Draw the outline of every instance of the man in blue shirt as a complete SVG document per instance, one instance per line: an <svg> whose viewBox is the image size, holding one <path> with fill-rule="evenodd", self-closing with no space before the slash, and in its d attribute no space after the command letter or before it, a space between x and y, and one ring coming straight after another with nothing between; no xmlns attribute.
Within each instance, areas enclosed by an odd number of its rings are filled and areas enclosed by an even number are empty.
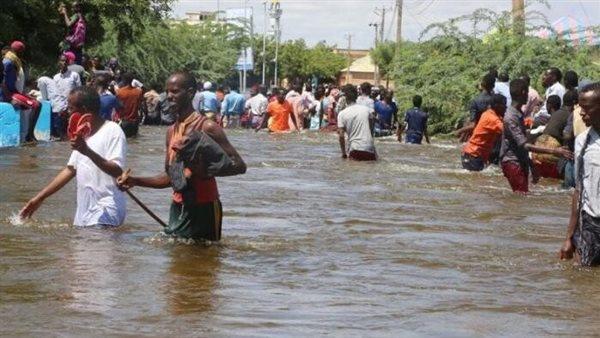
<svg viewBox="0 0 600 338"><path fill-rule="evenodd" d="M95 83L97 91L100 97L100 114L103 119L108 121L112 121L115 114L121 108L121 104L117 97L111 93L108 88L110 84L110 80L108 76L104 74L100 74L96 76Z"/></svg>
<svg viewBox="0 0 600 338"><path fill-rule="evenodd" d="M218 113L218 103L217 98L215 93L211 91L212 87L212 83L207 81L203 85L204 90L200 93L201 97L199 104L199 112L204 113L212 112L213 113Z"/></svg>
<svg viewBox="0 0 600 338"><path fill-rule="evenodd" d="M405 113L405 123L398 128L397 136L400 143L401 141L402 132L406 129L406 136L405 143L421 144L423 136L429 145L430 142L427 130L427 126L428 114L421 110L422 101L422 97L416 94L413 98L413 107Z"/></svg>
<svg viewBox="0 0 600 338"><path fill-rule="evenodd" d="M239 127L240 117L244 111L245 102L245 98L234 90L231 90L225 97L221 108L221 112L223 116L223 128L234 128Z"/></svg>

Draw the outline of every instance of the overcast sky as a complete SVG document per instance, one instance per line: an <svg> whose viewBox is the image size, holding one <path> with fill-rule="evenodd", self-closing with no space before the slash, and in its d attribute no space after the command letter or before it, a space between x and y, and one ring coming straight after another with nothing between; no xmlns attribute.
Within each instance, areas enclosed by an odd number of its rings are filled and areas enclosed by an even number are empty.
<svg viewBox="0 0 600 338"><path fill-rule="evenodd" d="M344 47L348 44L345 35L352 34L352 47L367 49L373 47L374 37L374 27L369 27L369 23L379 22L381 18L374 13L376 8L387 8L385 35L386 39L395 39L394 0L280 0L282 11L282 40L303 38L310 44L325 40L329 43ZM484 7L495 11L510 10L511 0L494 1L486 0L475 1L471 0L405 0L402 30L404 38L411 40L417 40L421 31L429 24L444 21L450 18L471 13L476 9ZM538 4L529 7L543 12L551 23L563 16L571 16L579 20L585 25L600 25L600 0L549 0L550 9ZM245 0L178 0L174 6L173 17L183 17L185 12L192 11L216 10L218 5L221 10L232 8L243 8ZM253 8L255 32L262 32L264 25L264 9L262 0L246 0L247 6Z"/></svg>

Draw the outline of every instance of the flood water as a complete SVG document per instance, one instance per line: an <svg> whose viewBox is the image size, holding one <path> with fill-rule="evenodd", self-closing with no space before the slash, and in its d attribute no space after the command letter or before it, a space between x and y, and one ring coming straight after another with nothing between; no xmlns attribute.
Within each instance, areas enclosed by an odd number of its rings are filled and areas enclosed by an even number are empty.
<svg viewBox="0 0 600 338"><path fill-rule="evenodd" d="M172 243L159 235L160 227L130 200L126 224L117 230L77 229L69 225L75 212L75 182L44 202L32 221L18 226L10 218L66 164L70 150L65 142L0 151L0 335L42 336L51 333L73 336L318 336L323 335L346 336L566 336L597 335L599 328L600 293L599 270L575 268L570 263L557 261L556 253L564 239L571 195L550 181L535 188L529 197L513 195L499 169L473 174L460 170L460 145L440 142L433 146L400 145L390 138L376 141L381 160L375 164L342 161L335 134L270 135L239 130L227 134L249 165L247 175L218 179L224 209L223 240L219 245ZM135 174L153 174L163 169L164 128L143 127L139 138L130 142L128 162ZM136 195L166 220L170 201L170 190L134 189Z"/></svg>

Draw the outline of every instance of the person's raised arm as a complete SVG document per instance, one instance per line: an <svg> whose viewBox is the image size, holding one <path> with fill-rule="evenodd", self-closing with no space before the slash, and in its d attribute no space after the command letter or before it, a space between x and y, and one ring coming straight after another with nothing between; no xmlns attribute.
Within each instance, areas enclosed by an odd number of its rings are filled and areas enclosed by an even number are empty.
<svg viewBox="0 0 600 338"><path fill-rule="evenodd" d="M219 144L225 153L229 156L233 163L232 167L227 171L222 173L221 176L231 176L246 173L247 168L245 163L237 151L229 142L222 128L212 121L207 121L202 128L203 131L212 138L215 142Z"/></svg>
<svg viewBox="0 0 600 338"><path fill-rule="evenodd" d="M72 149L77 151L83 155L87 157L100 169L107 174L115 178L119 177L123 171L121 167L117 163L108 160L104 158L89 148L86 142L82 136L78 135L75 139L71 140Z"/></svg>
<svg viewBox="0 0 600 338"><path fill-rule="evenodd" d="M20 212L20 217L25 218L30 218L33 214L39 207L45 199L49 197L58 191L68 183L75 176L76 172L73 167L66 167L44 188L34 197L30 200L27 203Z"/></svg>

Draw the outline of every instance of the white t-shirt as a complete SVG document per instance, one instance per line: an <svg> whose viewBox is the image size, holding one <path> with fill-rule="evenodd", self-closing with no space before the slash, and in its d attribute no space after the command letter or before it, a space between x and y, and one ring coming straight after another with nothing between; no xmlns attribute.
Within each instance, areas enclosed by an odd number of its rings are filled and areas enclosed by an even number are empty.
<svg viewBox="0 0 600 338"><path fill-rule="evenodd" d="M493 90L495 94L499 94L505 97L507 101L506 105L507 107L511 106L512 100L510 92L510 89L509 82L500 82L496 81L495 85Z"/></svg>
<svg viewBox="0 0 600 338"><path fill-rule="evenodd" d="M348 136L348 147L349 151L357 150L358 151L365 151L375 153L375 148L369 124L370 108L357 104L352 104L340 112L337 119L338 128L344 128Z"/></svg>
<svg viewBox="0 0 600 338"><path fill-rule="evenodd" d="M561 100L561 106L562 104L562 100L564 95L566 91L565 87L559 82L557 82L554 84L546 89L544 101L544 103L542 107L536 116L538 115L540 116L547 117L551 116L548 113L546 105L547 100L549 96L555 95L559 96Z"/></svg>
<svg viewBox="0 0 600 338"><path fill-rule="evenodd" d="M268 100L265 96L260 93L257 94L246 101L245 105L245 109L249 109L252 115L257 116L261 116L266 112L268 104Z"/></svg>
<svg viewBox="0 0 600 338"><path fill-rule="evenodd" d="M73 151L67 165L72 167L76 170L77 190L77 208L73 225L80 226L105 225L119 226L124 222L126 211L126 200L123 192L119 190L116 184L116 179L105 173L99 168L87 157L76 151ZM96 133L86 140L88 147L105 159L114 162L122 168L125 168L126 147L126 139L122 130L115 122L106 121Z"/></svg>
<svg viewBox="0 0 600 338"><path fill-rule="evenodd" d="M595 218L600 217L600 191L598 188L600 185L600 135L592 128L588 128L586 131L578 136L575 141L575 177L579 179L579 169L581 166L581 154L589 134L590 138L583 157L583 172L582 183L583 187L582 208L587 214Z"/></svg>

